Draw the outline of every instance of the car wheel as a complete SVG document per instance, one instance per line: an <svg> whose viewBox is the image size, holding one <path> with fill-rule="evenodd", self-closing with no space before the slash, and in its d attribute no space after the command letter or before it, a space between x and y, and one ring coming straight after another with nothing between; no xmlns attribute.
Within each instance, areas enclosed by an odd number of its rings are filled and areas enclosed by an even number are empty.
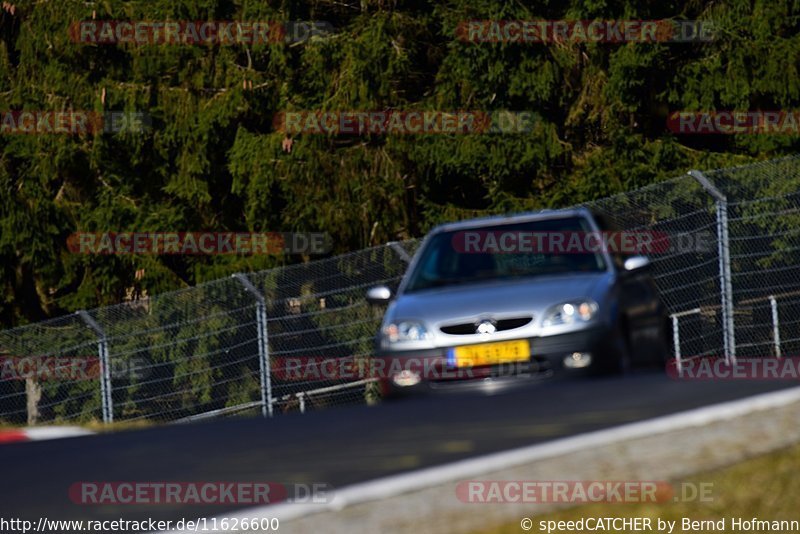
<svg viewBox="0 0 800 534"><path fill-rule="evenodd" d="M669 317L665 316L662 321L661 328L659 334L658 345L656 348L656 355L653 363L663 370L667 365L673 354L672 333L672 323Z"/></svg>
<svg viewBox="0 0 800 534"><path fill-rule="evenodd" d="M610 371L615 374L626 374L630 372L631 368L631 353L629 337L627 325L624 317L617 320L615 329L612 338L612 355Z"/></svg>

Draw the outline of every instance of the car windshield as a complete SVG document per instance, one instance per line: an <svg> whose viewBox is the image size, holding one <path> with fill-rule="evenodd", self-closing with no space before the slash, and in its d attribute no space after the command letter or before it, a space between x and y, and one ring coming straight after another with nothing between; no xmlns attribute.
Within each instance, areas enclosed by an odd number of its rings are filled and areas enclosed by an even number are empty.
<svg viewBox="0 0 800 534"><path fill-rule="evenodd" d="M493 279L506 279L570 273L600 272L606 269L604 258L591 238L597 236L592 230L587 219L583 217L566 217L486 227L479 227L436 234L427 244L405 290L410 292L439 287L471 283Z"/></svg>

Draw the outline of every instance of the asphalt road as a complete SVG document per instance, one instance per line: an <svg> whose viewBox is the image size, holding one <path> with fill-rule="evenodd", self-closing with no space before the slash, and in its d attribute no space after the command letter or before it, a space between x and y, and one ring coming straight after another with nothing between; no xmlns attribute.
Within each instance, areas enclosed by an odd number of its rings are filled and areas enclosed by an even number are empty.
<svg viewBox="0 0 800 534"><path fill-rule="evenodd" d="M676 382L659 373L649 371L630 376L544 382L500 394L470 393L411 399L375 406L352 406L302 414L281 415L270 420L237 418L186 425L178 425L59 440L0 445L0 517L66 519L180 519L223 514L231 507L222 505L188 506L146 505L78 505L68 499L69 486L82 481L147 481L156 482L217 481L276 482L284 484L324 483L339 487L391 474L549 440L796 385L792 382Z"/></svg>

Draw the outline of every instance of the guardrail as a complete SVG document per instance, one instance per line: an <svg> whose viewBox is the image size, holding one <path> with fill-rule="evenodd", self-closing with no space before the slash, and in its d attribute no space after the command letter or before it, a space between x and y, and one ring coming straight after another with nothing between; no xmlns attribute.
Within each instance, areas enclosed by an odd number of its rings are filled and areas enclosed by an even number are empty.
<svg viewBox="0 0 800 534"><path fill-rule="evenodd" d="M271 414L275 404L293 400L297 400L300 413L305 413L306 409L306 399L313 396L334 392L365 385L376 382L378 378L367 378L361 380L330 386L297 392L270 399L271 405L268 410ZM239 405L210 411L190 416L174 421L175 424L189 423L232 414L263 406L261 401L254 401Z"/></svg>
<svg viewBox="0 0 800 534"><path fill-rule="evenodd" d="M752 299L742 302L739 308L739 313L752 312L753 305L764 302L769 304L769 310L770 322L769 327L771 350L770 356L778 358L783 357L784 352L782 347L780 317L778 302L778 295L769 295L764 298ZM680 330L680 319L689 316L706 314L710 315L717 314L718 307L694 308L670 314L673 331L673 354L679 371L685 359L682 353ZM758 347L767 344L765 340L739 344L739 348ZM790 303L798 303L797 299L786 300ZM784 296L797 296L796 292ZM732 360L726 359L727 364Z"/></svg>
<svg viewBox="0 0 800 534"><path fill-rule="evenodd" d="M330 393L354 387L365 385L376 382L378 378L368 378L353 382L309 390L286 395L279 399L285 401L293 398L297 399L299 406L299 411L304 414L306 410L306 399L315 395L320 395L326 393Z"/></svg>

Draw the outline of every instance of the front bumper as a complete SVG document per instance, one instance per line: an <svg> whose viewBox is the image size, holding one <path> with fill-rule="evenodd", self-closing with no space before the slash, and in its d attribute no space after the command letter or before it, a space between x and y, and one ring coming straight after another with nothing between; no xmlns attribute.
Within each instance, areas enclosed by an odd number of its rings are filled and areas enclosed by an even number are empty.
<svg viewBox="0 0 800 534"><path fill-rule="evenodd" d="M377 355L378 363L378 374L385 394L423 390L439 390L452 387L466 388L470 382L495 385L518 382L522 380L541 379L563 374L583 374L608 365L610 341L610 332L605 328L597 327L590 329L550 336L523 338L528 340L531 348L530 358L525 361L477 367L459 368L448 365L447 350L456 346L422 350L400 351L379 351ZM589 367L578 369L564 368L564 358L576 352L592 354L592 362Z"/></svg>

